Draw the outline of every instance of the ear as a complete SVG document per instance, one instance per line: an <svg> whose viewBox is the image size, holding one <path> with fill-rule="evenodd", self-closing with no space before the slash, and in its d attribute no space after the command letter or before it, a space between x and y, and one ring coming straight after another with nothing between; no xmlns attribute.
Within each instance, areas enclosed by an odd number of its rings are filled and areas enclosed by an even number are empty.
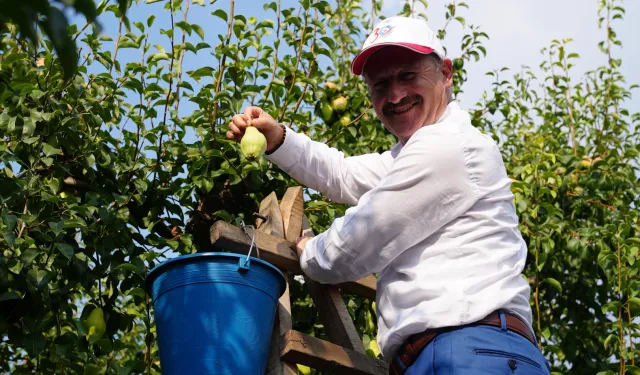
<svg viewBox="0 0 640 375"><path fill-rule="evenodd" d="M451 88L453 84L453 64L451 59L449 58L445 58L440 65L440 71L442 75L444 80L444 84L445 88Z"/></svg>

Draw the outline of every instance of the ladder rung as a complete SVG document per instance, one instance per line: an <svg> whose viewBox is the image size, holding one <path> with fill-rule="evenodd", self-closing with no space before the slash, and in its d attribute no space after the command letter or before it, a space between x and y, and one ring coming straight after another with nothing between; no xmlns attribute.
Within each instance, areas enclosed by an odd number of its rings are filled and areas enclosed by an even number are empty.
<svg viewBox="0 0 640 375"><path fill-rule="evenodd" d="M260 251L259 258L264 260L272 264L281 269L289 271L297 274L301 274L298 258L294 250L294 246L293 242L268 234L256 231L255 241ZM246 254L251 243L251 239L238 227L223 221L217 221L211 228L210 233L212 248L214 250L222 249L236 253ZM376 289L376 279L371 275L357 281L344 283L338 285L343 291L361 296L373 301L375 301ZM251 256L257 256L253 252Z"/></svg>
<svg viewBox="0 0 640 375"><path fill-rule="evenodd" d="M366 375L388 375L388 365L383 361L374 358L368 355L360 353L312 336L307 335L295 330L290 330L285 334L281 350L281 356L285 361L302 364L321 371L327 371L337 375L349 375L353 374Z"/></svg>

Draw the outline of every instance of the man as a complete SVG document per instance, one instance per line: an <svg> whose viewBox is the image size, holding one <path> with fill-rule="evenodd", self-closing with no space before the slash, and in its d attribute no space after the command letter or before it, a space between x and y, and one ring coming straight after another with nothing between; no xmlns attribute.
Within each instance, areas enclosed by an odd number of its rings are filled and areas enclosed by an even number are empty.
<svg viewBox="0 0 640 375"><path fill-rule="evenodd" d="M471 125L469 115L451 98L452 64L432 31L424 21L402 17L390 17L378 24L352 63L352 73L364 76L375 111L386 128L400 140L389 152L344 158L342 153L283 126L259 108L253 107L233 117L227 138L240 140L249 121L267 137L267 157L297 180L333 200L354 205L325 232L311 239L303 237L296 242L301 266L306 275L319 282L335 284L379 273L377 284L378 342L384 356L390 363L390 374L549 374L548 364L537 347L531 324L530 287L521 275L528 250L520 234L508 176L496 143Z"/></svg>

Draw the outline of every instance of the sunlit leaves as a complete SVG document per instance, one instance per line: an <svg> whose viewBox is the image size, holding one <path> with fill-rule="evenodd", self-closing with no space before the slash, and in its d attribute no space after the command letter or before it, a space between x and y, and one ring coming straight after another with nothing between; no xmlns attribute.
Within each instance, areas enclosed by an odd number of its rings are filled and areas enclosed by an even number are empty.
<svg viewBox="0 0 640 375"><path fill-rule="evenodd" d="M228 3L194 0L185 19L186 2L174 1L174 28L170 28L169 1L130 2L155 14L127 12L121 34L71 24L70 35L82 49L76 58L79 73L65 82L66 67L54 42L48 39L35 54L18 43L16 32L3 28L0 97L4 106L0 119L0 244L6 249L0 258L1 302L26 303L19 322L0 325L0 333L11 340L0 345L0 354L28 371L14 353L37 358L43 372L58 373L49 363L62 358L77 367L104 373L150 372L159 373L153 339L147 360L145 338L154 334L153 311L147 314L143 281L146 271L167 258L208 247L210 225L216 220L252 222L258 204L265 195L298 183L264 160L250 162L242 158L236 144L223 138L232 116L252 102L294 129L351 155L386 151L397 142L374 114L364 82L349 73L349 62L363 43L362 20L371 18L369 3L346 1L336 8L327 1L302 1L289 9L272 0L244 15L235 8L229 41L226 36L231 13ZM619 323L629 330L625 315L640 316L638 271L637 201L638 114L630 113L623 103L632 95L619 73L617 56L575 82L566 74L580 58L566 39L557 39L541 55L543 76L537 77L528 68L505 67L487 74L494 81L478 104L469 106L473 124L497 140L506 166L529 256L524 273L532 288L535 329L556 371L597 373L607 361L619 360ZM454 95L461 94L472 64L491 55L484 45L489 35L466 21L467 4L453 1L438 11L464 34L458 42L441 30L448 43L460 43L459 55L454 56ZM347 208L309 190L305 209L316 234L326 230ZM375 308L363 299L349 298L347 305L370 356L380 354L375 342ZM316 322L312 303L302 285L292 282L294 328L322 336L325 329ZM81 319L89 304L109 309L108 338L87 347L78 339L87 333ZM100 2L96 13L110 12L119 20L126 0ZM342 95L348 103L345 109L331 108L331 102ZM204 12L208 24L194 24L193 12ZM382 1L374 1L374 18L381 18ZM574 151L571 135L572 123L578 143ZM75 1L76 8L90 6L88 1ZM612 18L625 12L610 8ZM593 321L614 322L608 326Z"/></svg>

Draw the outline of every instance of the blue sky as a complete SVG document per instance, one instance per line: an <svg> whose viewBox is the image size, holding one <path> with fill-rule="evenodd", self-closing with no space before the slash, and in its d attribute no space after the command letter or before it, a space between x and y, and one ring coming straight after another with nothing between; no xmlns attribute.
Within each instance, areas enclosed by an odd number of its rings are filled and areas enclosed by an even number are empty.
<svg viewBox="0 0 640 375"><path fill-rule="evenodd" d="M548 46L552 39L573 38L570 47L582 57L574 69L573 78L577 80L587 71L605 63L605 57L597 48L597 43L604 39L604 32L596 28L598 0L539 0L534 2L527 0L467 0L470 10L462 9L459 14L470 24L478 26L489 35L490 39L484 43L489 56L468 67L469 78L464 87L466 93L461 99L463 106L473 106L485 90L490 90L491 77L485 75L486 72L506 66L516 71L525 63L535 69L542 59L541 48ZM614 55L624 60L621 70L630 83L640 83L640 73L633 63L640 60L640 44L635 39L640 33L640 28L635 20L640 19L640 1L624 2L627 13L623 21L616 21L614 26L623 44L623 48L616 48ZM201 24L205 33L205 41L214 46L218 42L217 35L226 33L227 26L224 21L210 14L217 9L229 10L229 0L218 0L210 6L210 0L205 0L206 6L192 5L188 19L190 23ZM151 13L157 16L149 43L168 45L168 37L159 35L159 28L167 28L169 24L168 13L162 9L166 1L143 5L131 7L129 18L144 22ZM275 19L272 10L264 11L265 0L235 0L236 14L255 16L260 20L267 18ZM444 6L451 1L439 0L430 0L426 12L432 29L440 28L445 24ZM457 55L463 30L458 24L452 23L448 29L448 34L443 42L451 57ZM208 59L213 67L218 63L206 53L202 52L196 57L190 53L185 59L184 71L206 65ZM116 37L118 30L118 21L109 15L99 18L103 26L103 34ZM385 0L381 14L388 16L397 14L406 0ZM118 52L123 61L139 60L141 51L126 49ZM282 7L297 7L298 2L293 0L282 0ZM640 102L636 101L629 108L633 111L640 111ZM82 17L74 17L79 25L85 24ZM363 1L364 9L370 7L369 1ZM198 36L192 36L193 41L199 41ZM176 23L183 16L177 14ZM191 110L186 106L181 112ZM332 5L336 0L329 0Z"/></svg>

